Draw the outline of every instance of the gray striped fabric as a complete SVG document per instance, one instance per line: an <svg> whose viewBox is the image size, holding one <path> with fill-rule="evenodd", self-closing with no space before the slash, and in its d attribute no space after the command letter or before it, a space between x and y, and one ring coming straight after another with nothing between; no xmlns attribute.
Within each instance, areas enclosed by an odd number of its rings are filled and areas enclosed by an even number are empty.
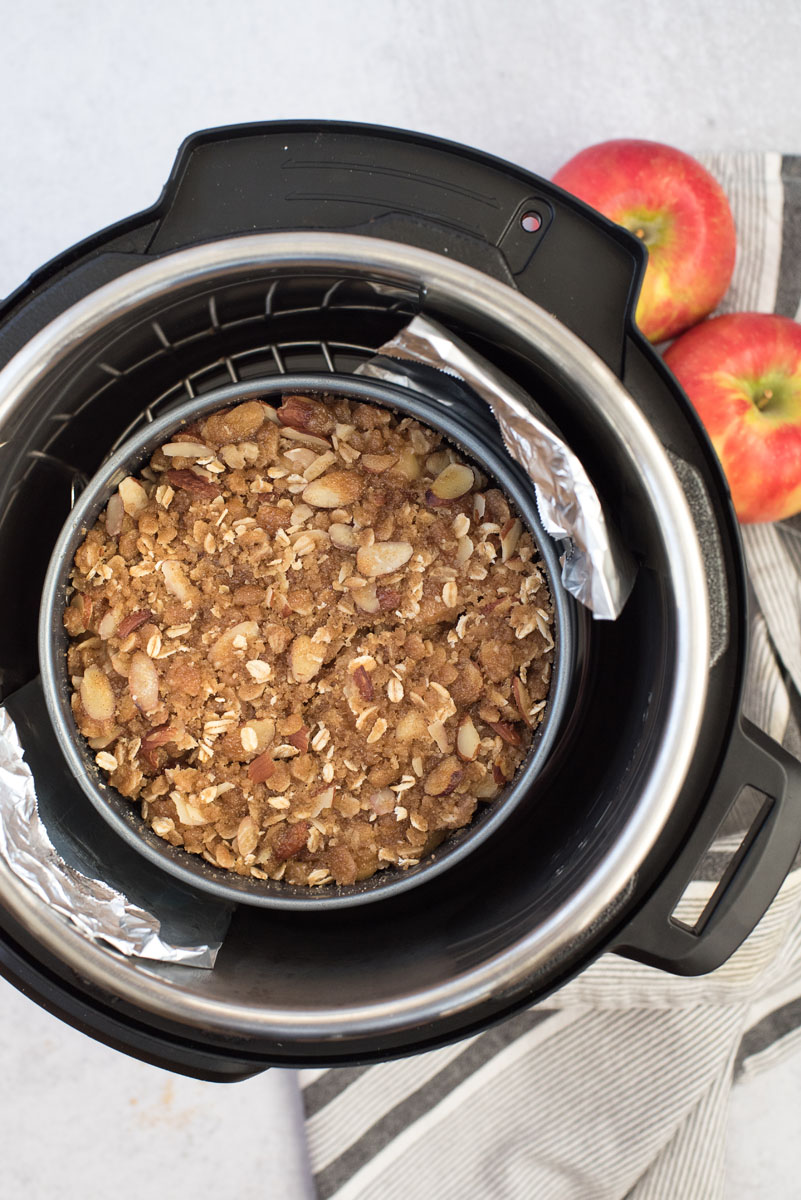
<svg viewBox="0 0 801 1200"><path fill-rule="evenodd" d="M433 1195L442 1200L488 1197L516 1200L650 1200L722 1197L727 1097L736 1079L769 1066L801 1044L801 869L793 869L760 926L726 965L703 979L677 978L611 955L604 956L544 1003L460 1044L404 1060L369 1067L301 1072L309 1153L320 1200L398 1200ZM801 159L771 154L716 155L705 160L729 194L738 228L739 250L733 283L721 311L752 309L801 317ZM801 756L801 518L743 530L749 572L755 596L746 713L765 730ZM738 846L738 829L727 826L682 901L685 920L699 915L713 890L722 855Z"/></svg>

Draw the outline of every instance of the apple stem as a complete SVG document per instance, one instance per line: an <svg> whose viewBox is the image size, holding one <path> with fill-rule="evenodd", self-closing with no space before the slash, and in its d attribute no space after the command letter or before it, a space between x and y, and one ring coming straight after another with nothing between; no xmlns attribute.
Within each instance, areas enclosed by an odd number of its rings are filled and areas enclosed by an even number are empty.
<svg viewBox="0 0 801 1200"><path fill-rule="evenodd" d="M773 390L769 388L763 391L756 399L756 405L759 410L763 411L765 407L773 397Z"/></svg>

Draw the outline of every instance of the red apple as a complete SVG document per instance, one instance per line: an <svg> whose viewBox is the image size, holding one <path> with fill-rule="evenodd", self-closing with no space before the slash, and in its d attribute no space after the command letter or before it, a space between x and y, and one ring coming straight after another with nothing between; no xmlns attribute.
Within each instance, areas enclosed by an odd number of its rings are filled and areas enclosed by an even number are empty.
<svg viewBox="0 0 801 1200"><path fill-rule="evenodd" d="M777 521L801 511L801 325L784 316L757 313L735 313L711 318L691 329L671 345L663 357L696 408L723 465L739 520L745 523Z"/></svg>
<svg viewBox="0 0 801 1200"><path fill-rule="evenodd" d="M692 157L670 146L643 140L621 139L590 146L566 163L554 176L554 182L640 237L648 248L649 259L636 310L636 321L651 343L669 339L708 315L717 306L729 286L735 262L736 238L734 222L726 196L714 177Z"/></svg>

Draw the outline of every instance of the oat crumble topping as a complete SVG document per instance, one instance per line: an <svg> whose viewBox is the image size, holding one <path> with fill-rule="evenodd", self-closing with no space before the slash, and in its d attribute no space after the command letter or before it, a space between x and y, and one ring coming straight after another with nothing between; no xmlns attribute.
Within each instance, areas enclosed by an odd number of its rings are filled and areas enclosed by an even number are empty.
<svg viewBox="0 0 801 1200"><path fill-rule="evenodd" d="M140 803L143 817L159 836L225 870L303 885L350 884L384 868L414 866L452 831L469 823L479 801L492 801L522 762L546 703L553 655L553 609L532 538L501 493L430 428L381 408L334 397L285 394L278 410L256 400L204 417L157 450L139 479L126 478L75 554L72 599L65 613L74 717L111 786Z"/></svg>

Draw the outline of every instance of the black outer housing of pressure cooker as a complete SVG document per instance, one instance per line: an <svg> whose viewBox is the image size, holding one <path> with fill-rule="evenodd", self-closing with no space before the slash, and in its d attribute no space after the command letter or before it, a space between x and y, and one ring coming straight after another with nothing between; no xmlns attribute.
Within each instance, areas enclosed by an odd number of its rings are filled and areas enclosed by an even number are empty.
<svg viewBox="0 0 801 1200"><path fill-rule="evenodd" d="M793 861L801 835L798 791L789 761L740 714L748 635L746 583L737 525L723 475L701 425L677 383L633 324L633 312L647 256L640 242L540 177L475 150L420 135L365 125L318 122L249 124L198 133L183 143L164 193L154 206L89 238L44 266L0 305L0 367L61 312L105 283L164 254L203 242L254 232L325 230L371 235L453 257L516 289L556 317L607 364L634 398L667 450L702 478L718 547L718 592L727 603L725 646L710 668L707 706L695 757L680 797L657 844L616 912L568 956L533 981L529 995L477 1009L452 1036L465 1036L554 990L607 949L677 973L700 974L722 964L764 911ZM382 1046L250 1048L233 1038L187 1038L185 1028L158 1022L65 973L7 913L0 913L0 972L18 989L63 1020L117 1049L163 1067L207 1079L239 1079L272 1065L353 1063L431 1048L450 1038L439 1026ZM41 564L24 579L5 579L0 596L0 695L22 726L45 718L13 706L13 694L36 676L35 631L39 589L61 515ZM670 916L695 868L745 783L761 788L766 801L697 927L689 929ZM611 623L602 632L605 654L579 664L578 692L598 684L597 671L609 672L608 738L614 742L614 698L626 680L609 665L625 662L629 647L615 645L616 629ZM14 559L31 529L17 521L0 526L0 563ZM545 773L566 770L566 757L579 758L568 732ZM13 475L0 481L0 511L6 508L18 480ZM614 752L600 739L579 749L587 756ZM499 347L495 357L525 380L525 364L505 363ZM582 453L581 429L563 430ZM34 523L47 520L32 497Z"/></svg>

